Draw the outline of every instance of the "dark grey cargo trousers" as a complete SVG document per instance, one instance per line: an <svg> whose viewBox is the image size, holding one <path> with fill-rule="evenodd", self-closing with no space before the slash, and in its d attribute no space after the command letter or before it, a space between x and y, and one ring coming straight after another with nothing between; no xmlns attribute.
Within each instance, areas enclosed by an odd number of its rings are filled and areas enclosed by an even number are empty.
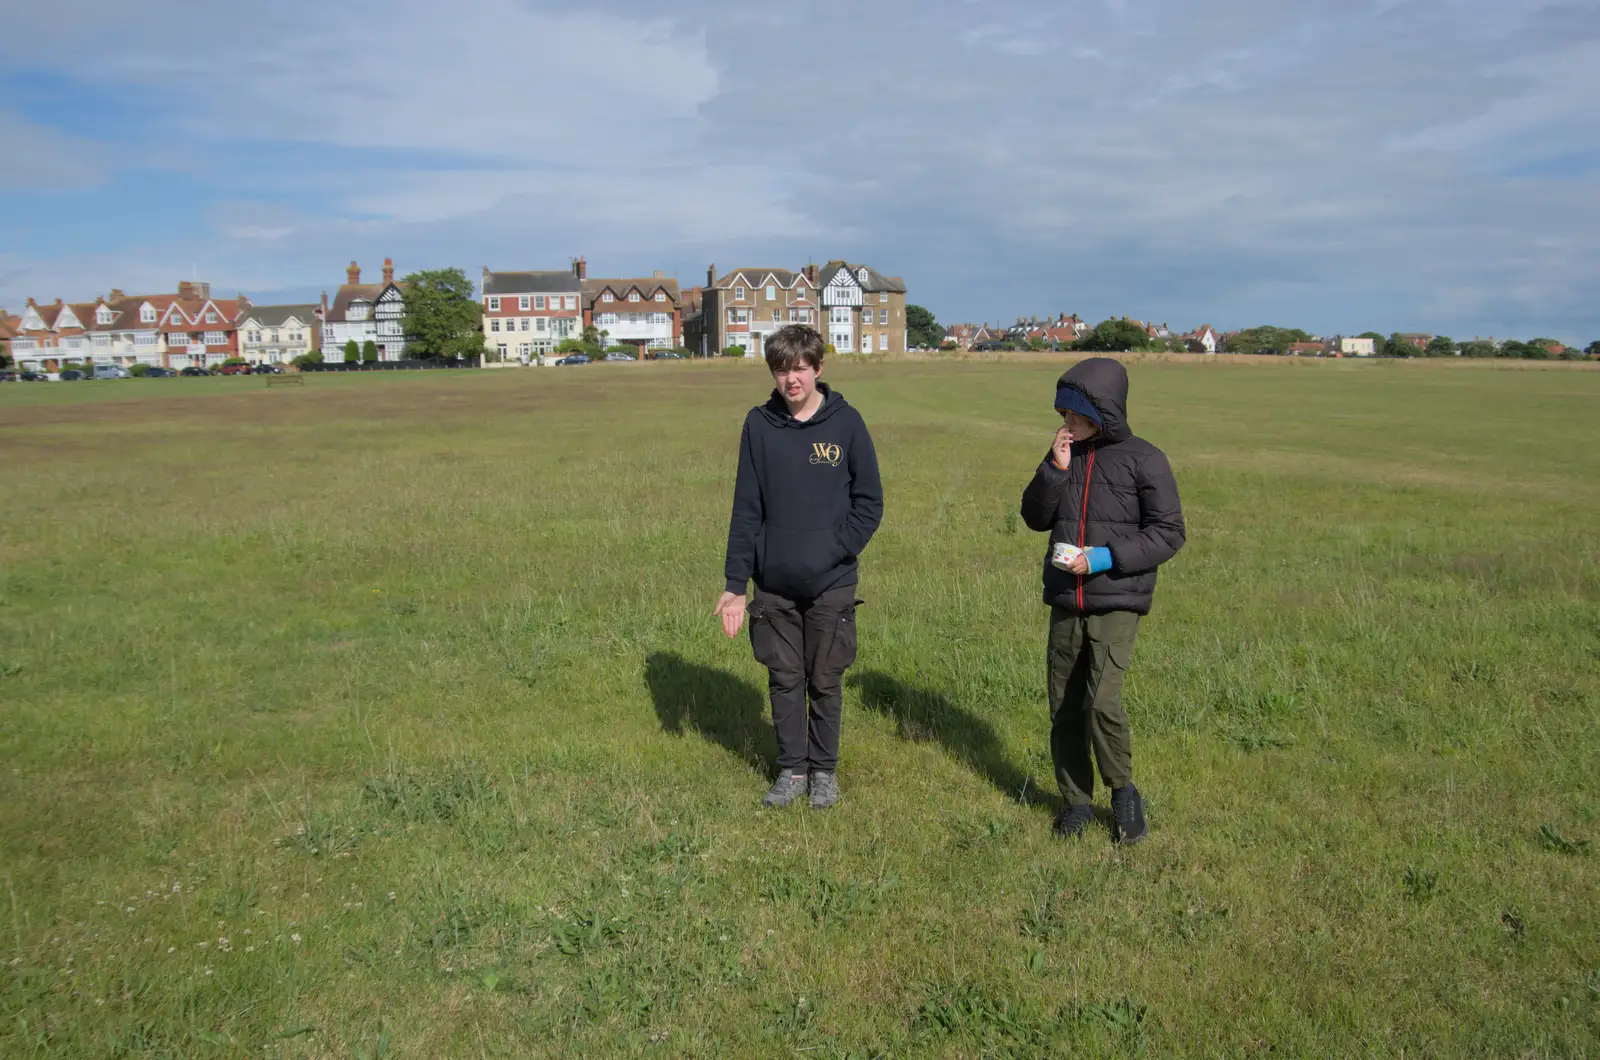
<svg viewBox="0 0 1600 1060"><path fill-rule="evenodd" d="M1094 793L1094 769L1091 763L1091 749L1103 780L1109 788L1123 787L1132 780L1133 765L1129 721L1121 702L1125 673L1131 664L1140 615L1127 611L1085 616L1052 606L1048 642L1048 690L1051 719L1051 749L1057 783L1068 805L1089 805Z"/></svg>
<svg viewBox="0 0 1600 1060"><path fill-rule="evenodd" d="M828 591L811 600L794 600L758 589L748 608L750 638L756 660L769 669L769 690L773 722L777 738L779 771L798 774L810 771L832 772L837 768L842 708L842 677L857 655L854 585Z"/></svg>

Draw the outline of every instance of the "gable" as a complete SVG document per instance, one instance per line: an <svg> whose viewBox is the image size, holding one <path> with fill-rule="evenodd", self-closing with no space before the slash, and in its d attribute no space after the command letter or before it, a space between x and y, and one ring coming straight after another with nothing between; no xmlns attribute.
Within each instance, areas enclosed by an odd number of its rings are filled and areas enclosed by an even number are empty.
<svg viewBox="0 0 1600 1060"><path fill-rule="evenodd" d="M24 311L20 326L22 330L45 330L45 324L41 316L31 305Z"/></svg>
<svg viewBox="0 0 1600 1060"><path fill-rule="evenodd" d="M63 306L57 317L55 325L57 329L71 327L82 328L82 325L70 306Z"/></svg>

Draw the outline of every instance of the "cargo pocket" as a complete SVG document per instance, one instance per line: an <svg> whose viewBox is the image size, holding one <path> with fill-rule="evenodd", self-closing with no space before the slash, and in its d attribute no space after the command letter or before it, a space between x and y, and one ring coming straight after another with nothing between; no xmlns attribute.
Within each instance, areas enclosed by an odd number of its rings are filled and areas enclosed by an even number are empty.
<svg viewBox="0 0 1600 1060"><path fill-rule="evenodd" d="M777 655L777 637L767 613L767 605L757 598L747 606L747 616L749 632L753 653L757 662L769 669L774 668Z"/></svg>
<svg viewBox="0 0 1600 1060"><path fill-rule="evenodd" d="M833 674L841 674L855 662L857 655L857 638L856 607L864 601L857 599L848 607L841 609L828 658L828 671Z"/></svg>

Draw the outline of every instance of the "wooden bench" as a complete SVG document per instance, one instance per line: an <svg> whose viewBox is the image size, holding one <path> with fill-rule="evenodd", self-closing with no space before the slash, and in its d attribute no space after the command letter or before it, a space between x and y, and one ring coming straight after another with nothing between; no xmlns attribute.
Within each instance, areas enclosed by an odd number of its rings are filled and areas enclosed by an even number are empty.
<svg viewBox="0 0 1600 1060"><path fill-rule="evenodd" d="M282 374L269 374L266 379L266 384L268 388L278 385L304 385L304 376L298 372L286 372Z"/></svg>

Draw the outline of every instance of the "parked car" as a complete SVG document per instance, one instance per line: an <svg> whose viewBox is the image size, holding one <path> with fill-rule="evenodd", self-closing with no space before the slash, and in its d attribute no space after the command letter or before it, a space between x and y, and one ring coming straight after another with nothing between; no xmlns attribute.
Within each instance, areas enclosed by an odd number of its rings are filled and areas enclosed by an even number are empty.
<svg viewBox="0 0 1600 1060"><path fill-rule="evenodd" d="M604 355L604 361L609 362L631 362L637 359L633 355L619 352L612 352Z"/></svg>
<svg viewBox="0 0 1600 1060"><path fill-rule="evenodd" d="M247 375L251 374L251 366L248 364L224 364L216 370L217 374L224 375Z"/></svg>
<svg viewBox="0 0 1600 1060"><path fill-rule="evenodd" d="M175 371L158 366L149 366L143 374L143 378L155 378L172 377L177 375Z"/></svg>
<svg viewBox="0 0 1600 1060"><path fill-rule="evenodd" d="M586 355L582 353L573 353L566 357L561 358L555 361L555 365L582 365L590 363L590 358Z"/></svg>
<svg viewBox="0 0 1600 1060"><path fill-rule="evenodd" d="M58 377L60 381L72 381L81 380L86 377L82 371L75 369L69 369L59 373Z"/></svg>
<svg viewBox="0 0 1600 1060"><path fill-rule="evenodd" d="M93 370L92 378L97 380L106 379L116 379L131 378L131 373L124 367L113 365L96 365Z"/></svg>
<svg viewBox="0 0 1600 1060"><path fill-rule="evenodd" d="M660 360L676 360L685 359L683 354L669 350L662 350L653 354L653 359Z"/></svg>
<svg viewBox="0 0 1600 1060"><path fill-rule="evenodd" d="M48 377L43 373L32 371L22 371L19 375L19 381L48 381Z"/></svg>
<svg viewBox="0 0 1600 1060"><path fill-rule="evenodd" d="M178 374L185 377L204 376L209 374L205 369L195 366L186 366L180 370Z"/></svg>
<svg viewBox="0 0 1600 1060"><path fill-rule="evenodd" d="M281 366L274 364L266 363L262 363L253 366L253 374L284 374Z"/></svg>

